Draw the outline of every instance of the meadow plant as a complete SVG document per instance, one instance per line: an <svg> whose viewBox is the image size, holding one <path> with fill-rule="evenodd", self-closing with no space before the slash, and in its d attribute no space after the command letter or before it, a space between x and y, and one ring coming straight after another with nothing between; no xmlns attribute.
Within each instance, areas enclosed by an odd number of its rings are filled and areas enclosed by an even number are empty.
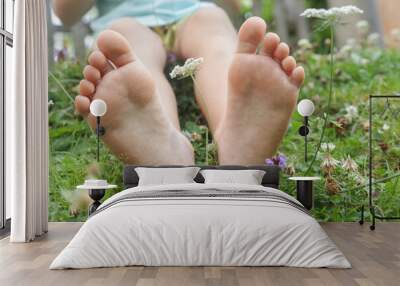
<svg viewBox="0 0 400 286"><path fill-rule="evenodd" d="M326 106L327 113L325 113L324 124L321 132L320 139L313 157L311 162L306 172L306 174L310 172L313 165L316 159L322 143L324 139L325 131L327 126L328 120L328 113L333 95L334 79L335 68L334 67L334 51L335 47L334 42L335 38L334 35L335 25L343 22L343 18L346 16L358 14L362 14L364 12L362 10L352 5L347 5L349 6L335 7L328 9L306 9L300 16L308 18L317 18L321 20L320 24L319 29L324 29L329 28L330 33L330 37L329 42L330 47L329 51L330 55L330 72L329 91L327 107Z"/></svg>
<svg viewBox="0 0 400 286"><path fill-rule="evenodd" d="M193 81L193 85L196 85L196 81L195 77L196 73L205 59L201 58L190 58L185 61L184 65L180 66L181 65L176 65L169 74L171 79L175 79L176 78L180 80L186 78L190 77ZM205 160L204 164L209 165L210 152L212 151L215 144L215 142L209 143L209 131L207 126L202 126L203 129L206 129L205 136L206 143L205 148ZM205 109L205 113L208 114L208 111L204 103L203 105ZM198 92L200 92L199 88L200 87L196 86ZM201 98L200 96L197 98Z"/></svg>

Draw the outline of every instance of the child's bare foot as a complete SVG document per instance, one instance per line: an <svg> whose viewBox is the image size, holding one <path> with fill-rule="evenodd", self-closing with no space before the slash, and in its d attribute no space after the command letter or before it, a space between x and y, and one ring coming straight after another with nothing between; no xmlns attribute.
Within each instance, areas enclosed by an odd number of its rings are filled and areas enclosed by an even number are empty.
<svg viewBox="0 0 400 286"><path fill-rule="evenodd" d="M103 99L107 104L107 112L102 119L102 124L105 128L106 132L102 139L115 155L122 159L125 163L146 164L193 164L194 160L192 147L189 141L170 122L160 102L160 98L154 82L146 67L136 58L128 43L123 36L111 30L101 32L97 40L98 51L92 52L88 59L89 65L84 68L84 79L80 84L80 95L76 97L75 103L76 109L87 120L91 127L95 128L95 119L89 112L89 106L91 101L98 98Z"/></svg>
<svg viewBox="0 0 400 286"><path fill-rule="evenodd" d="M266 23L260 18L252 17L243 24L239 32L239 39L238 48L230 67L229 74L227 108L223 119L217 129L215 136L218 147L219 163L224 164L262 164L266 158L271 157L276 151L286 131L292 113L296 104L299 87L302 83L305 75L303 67L296 67L296 60L289 55L289 47L284 43L280 43L279 37L273 33L266 34ZM259 46L259 54L255 53Z"/></svg>

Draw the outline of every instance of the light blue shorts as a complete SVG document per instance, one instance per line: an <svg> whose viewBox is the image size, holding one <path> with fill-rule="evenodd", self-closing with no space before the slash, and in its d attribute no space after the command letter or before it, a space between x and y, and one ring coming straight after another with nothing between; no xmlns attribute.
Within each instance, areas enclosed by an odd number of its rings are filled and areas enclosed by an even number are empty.
<svg viewBox="0 0 400 286"><path fill-rule="evenodd" d="M131 17L146 26L151 27L166 26L177 22L193 13L198 9L202 7L213 6L214 4L210 2L201 2L197 0L97 0L96 3L100 12L101 16L91 23L91 27L96 33L109 27L112 22L120 18L127 17Z"/></svg>

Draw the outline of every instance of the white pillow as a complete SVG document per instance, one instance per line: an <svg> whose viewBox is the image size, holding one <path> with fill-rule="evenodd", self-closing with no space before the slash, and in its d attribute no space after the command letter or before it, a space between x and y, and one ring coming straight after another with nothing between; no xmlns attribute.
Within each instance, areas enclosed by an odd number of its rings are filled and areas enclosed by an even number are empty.
<svg viewBox="0 0 400 286"><path fill-rule="evenodd" d="M177 184L194 183L194 179L201 168L195 167L168 168L154 168L138 167L134 169L137 173L139 178L138 186L154 185Z"/></svg>
<svg viewBox="0 0 400 286"><path fill-rule="evenodd" d="M220 170L211 169L207 170L203 170L200 172L204 178L206 184L211 183L229 183L240 184L257 185L261 185L264 176L266 172L262 170Z"/></svg>

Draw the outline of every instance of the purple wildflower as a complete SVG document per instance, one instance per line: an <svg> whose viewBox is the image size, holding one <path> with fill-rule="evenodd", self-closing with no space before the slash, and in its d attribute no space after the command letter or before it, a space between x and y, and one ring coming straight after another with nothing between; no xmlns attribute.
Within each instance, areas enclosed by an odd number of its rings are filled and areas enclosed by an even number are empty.
<svg viewBox="0 0 400 286"><path fill-rule="evenodd" d="M56 62L61 62L67 59L68 59L68 52L67 48L62 48L64 49L56 50L55 53L55 58Z"/></svg>
<svg viewBox="0 0 400 286"><path fill-rule="evenodd" d="M268 166L274 165L279 166L281 169L285 169L287 166L287 158L286 156L282 154L279 154L271 158L267 158L265 161L266 165L270 165Z"/></svg>
<svg viewBox="0 0 400 286"><path fill-rule="evenodd" d="M167 57L167 62L173 64L174 62L175 64L177 60L177 56L176 54L172 52L168 52Z"/></svg>

